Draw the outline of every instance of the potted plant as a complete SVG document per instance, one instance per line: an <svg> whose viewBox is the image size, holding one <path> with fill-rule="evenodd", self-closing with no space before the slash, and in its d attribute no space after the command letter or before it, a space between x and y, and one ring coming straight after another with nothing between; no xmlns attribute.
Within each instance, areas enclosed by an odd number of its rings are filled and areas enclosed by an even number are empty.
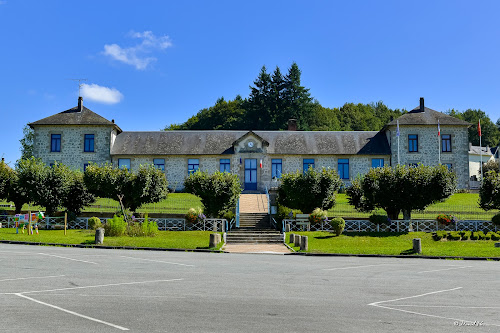
<svg viewBox="0 0 500 333"><path fill-rule="evenodd" d="M439 225L444 227L453 225L456 223L456 219L455 216L446 214L440 214L436 217L436 221L440 224Z"/></svg>

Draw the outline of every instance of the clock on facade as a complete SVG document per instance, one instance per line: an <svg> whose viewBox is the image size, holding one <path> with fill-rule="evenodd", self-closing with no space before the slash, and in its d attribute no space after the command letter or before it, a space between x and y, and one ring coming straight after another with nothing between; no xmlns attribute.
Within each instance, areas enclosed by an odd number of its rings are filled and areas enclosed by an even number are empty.
<svg viewBox="0 0 500 333"><path fill-rule="evenodd" d="M255 145L254 144L251 140L250 142L247 143L249 144L247 144L249 148L251 148Z"/></svg>

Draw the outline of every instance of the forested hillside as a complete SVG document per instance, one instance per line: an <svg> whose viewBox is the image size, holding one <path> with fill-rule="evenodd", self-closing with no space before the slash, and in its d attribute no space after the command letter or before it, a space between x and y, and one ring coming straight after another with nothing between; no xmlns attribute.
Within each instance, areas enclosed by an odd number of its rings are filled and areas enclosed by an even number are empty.
<svg viewBox="0 0 500 333"><path fill-rule="evenodd" d="M263 66L257 78L250 87L250 95L244 99L239 95L233 100L227 100L222 97L218 99L214 105L203 109L182 124L171 124L164 130L206 130L215 129L238 130L286 130L288 119L297 119L298 130L325 131L356 131L379 130L387 123L405 113L404 109L390 109L381 102L366 104L345 103L341 108L331 108L325 107L312 97L308 89L301 85L301 71L296 63L293 63L284 76L278 66L272 74ZM497 146L500 141L500 118L495 125L485 112L479 109L468 109L462 112L452 109L445 112L450 115L471 123L469 130L469 140L475 145L479 145L478 127L478 120L481 119L482 139L483 146Z"/></svg>

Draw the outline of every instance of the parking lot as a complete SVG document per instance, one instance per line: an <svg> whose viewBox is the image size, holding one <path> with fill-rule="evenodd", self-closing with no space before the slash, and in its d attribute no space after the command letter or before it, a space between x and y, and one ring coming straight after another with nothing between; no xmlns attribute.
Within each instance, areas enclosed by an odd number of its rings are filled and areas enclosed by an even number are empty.
<svg viewBox="0 0 500 333"><path fill-rule="evenodd" d="M498 262L480 261L343 257L309 257L288 255L168 252L68 248L0 244L0 332L114 332L125 330L140 332L376 332L448 332L453 331L496 332L500 331L500 307L498 293L500 266Z"/></svg>

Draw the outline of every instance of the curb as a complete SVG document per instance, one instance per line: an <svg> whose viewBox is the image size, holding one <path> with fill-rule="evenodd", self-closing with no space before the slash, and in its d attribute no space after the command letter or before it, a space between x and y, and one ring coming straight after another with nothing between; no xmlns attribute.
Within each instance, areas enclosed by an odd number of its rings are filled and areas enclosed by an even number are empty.
<svg viewBox="0 0 500 333"><path fill-rule="evenodd" d="M192 252L215 253L225 253L225 251L220 250L198 249L188 249L166 248L138 247L124 246L109 246L105 245L83 244L75 244L53 243L30 242L22 241L0 240L0 244L12 244L23 245L46 246L71 247L80 248L112 249L136 250L155 251L161 251L184 252Z"/></svg>

